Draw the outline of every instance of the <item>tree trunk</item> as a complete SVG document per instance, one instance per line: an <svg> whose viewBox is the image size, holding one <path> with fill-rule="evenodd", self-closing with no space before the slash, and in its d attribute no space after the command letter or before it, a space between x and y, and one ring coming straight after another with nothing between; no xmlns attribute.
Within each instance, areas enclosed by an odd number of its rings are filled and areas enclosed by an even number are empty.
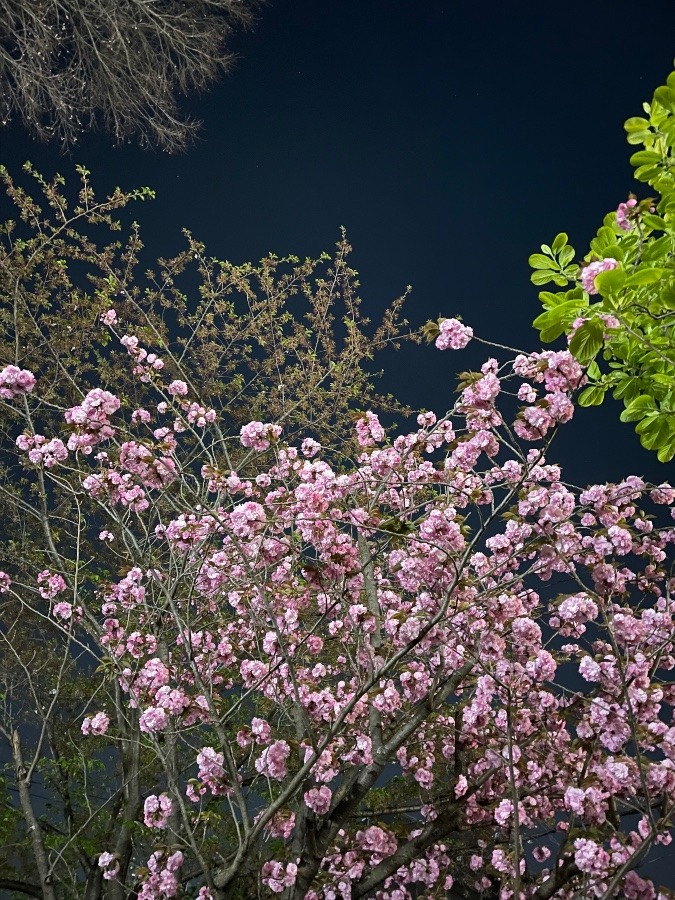
<svg viewBox="0 0 675 900"><path fill-rule="evenodd" d="M48 857L43 841L41 829L33 808L32 799L30 793L30 778L24 765L18 728L12 731L12 745L16 779L22 812L31 840L37 871L39 877L43 900L57 900L53 886Z"/></svg>

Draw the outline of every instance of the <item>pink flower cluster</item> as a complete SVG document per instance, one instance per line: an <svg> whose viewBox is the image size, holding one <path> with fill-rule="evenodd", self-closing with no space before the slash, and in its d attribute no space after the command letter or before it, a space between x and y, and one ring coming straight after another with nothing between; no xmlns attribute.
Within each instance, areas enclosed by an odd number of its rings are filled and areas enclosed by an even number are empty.
<svg viewBox="0 0 675 900"><path fill-rule="evenodd" d="M465 326L457 318L446 318L439 321L440 334L436 337L435 346L440 350L452 349L457 350L465 348L473 337L473 329L469 326Z"/></svg>
<svg viewBox="0 0 675 900"><path fill-rule="evenodd" d="M287 761L290 754L290 745L284 740L276 741L264 750L261 755L255 762L255 768L257 772L270 778L280 781L286 777L287 771Z"/></svg>
<svg viewBox="0 0 675 900"><path fill-rule="evenodd" d="M262 882L274 893L282 893L285 889L293 886L296 882L298 869L297 863L292 862L285 864L275 861L267 861L262 868Z"/></svg>
<svg viewBox="0 0 675 900"><path fill-rule="evenodd" d="M63 577L59 574L52 573L48 570L42 570L37 577L37 582L39 586L39 592L42 597L49 600L54 599L57 595L65 590L67 586Z"/></svg>
<svg viewBox="0 0 675 900"><path fill-rule="evenodd" d="M101 500L108 499L113 506L120 504L132 511L139 513L147 509L150 505L145 491L141 485L135 484L130 473L122 474L112 467L100 473L89 475L83 479L82 485L84 490L93 497Z"/></svg>
<svg viewBox="0 0 675 900"><path fill-rule="evenodd" d="M304 800L307 807L312 810L318 815L323 815L327 814L330 808L332 797L332 791L325 784L320 787L315 787L304 793Z"/></svg>
<svg viewBox="0 0 675 900"><path fill-rule="evenodd" d="M84 735L102 735L107 732L110 722L109 716L104 712L98 712L92 717L85 717L82 723L81 730Z"/></svg>
<svg viewBox="0 0 675 900"><path fill-rule="evenodd" d="M574 407L569 395L583 383L584 377L583 369L569 351L546 351L526 356L520 355L514 360L513 369L514 373L533 382L543 384L546 393L540 400L532 385L526 385L524 390L520 390L518 396L529 404L520 411L514 424L514 429L519 437L525 440L539 440L546 435L552 427L569 421L573 417Z"/></svg>
<svg viewBox="0 0 675 900"><path fill-rule="evenodd" d="M135 441L126 441L121 445L120 450L119 462L120 468L136 476L146 488L160 490L166 488L177 476L176 463L171 457L163 455L159 457L155 457L149 448Z"/></svg>
<svg viewBox="0 0 675 900"><path fill-rule="evenodd" d="M595 286L595 278L602 272L609 271L618 267L620 263L615 259L609 257L604 259L592 262L584 266L581 271L581 283L584 290L591 295L597 295L598 291Z"/></svg>
<svg viewBox="0 0 675 900"><path fill-rule="evenodd" d="M65 411L65 421L75 429L68 440L68 449L74 451L81 451L86 454L90 453L95 445L112 437L116 431L108 419L120 408L120 400L108 391L97 388L88 392L81 404Z"/></svg>
<svg viewBox="0 0 675 900"><path fill-rule="evenodd" d="M149 874L148 878L144 882L138 895L138 900L168 900L178 895L180 887L177 875L184 863L184 855L180 850L170 854L166 851L158 850L152 854L147 863Z"/></svg>
<svg viewBox="0 0 675 900"><path fill-rule="evenodd" d="M136 364L133 370L133 374L139 376L139 380L144 383L149 383L155 374L164 368L164 363L155 353L149 353L143 348L139 348L138 343L138 338L135 336L125 335L120 339L120 343L126 348L128 353L134 358Z"/></svg>
<svg viewBox="0 0 675 900"><path fill-rule="evenodd" d="M14 365L6 365L0 372L0 398L6 400L11 400L18 396L20 396L31 393L36 383L35 376L29 370L21 369Z"/></svg>
<svg viewBox="0 0 675 900"><path fill-rule="evenodd" d="M11 586L12 580L10 576L4 571L0 571L0 594L3 594L7 592Z"/></svg>
<svg viewBox="0 0 675 900"><path fill-rule="evenodd" d="M186 790L187 797L194 803L199 802L200 797L204 795L208 789L214 797L230 794L230 789L226 777L224 766L224 754L211 747L203 747L201 751L197 754L198 778L189 781Z"/></svg>
<svg viewBox="0 0 675 900"><path fill-rule="evenodd" d="M256 421L252 421L241 428L240 435L240 439L243 446L261 452L269 448L271 442L276 442L280 437L282 430L281 426L273 424Z"/></svg>
<svg viewBox="0 0 675 900"><path fill-rule="evenodd" d="M369 410L364 418L359 418L356 423L356 433L358 442L361 447L372 447L377 443L381 443L385 438L385 432L379 421L378 417Z"/></svg>
<svg viewBox="0 0 675 900"><path fill-rule="evenodd" d="M208 424L212 424L216 419L216 412L212 409L207 409L198 403L194 402L185 406L184 410L186 414L187 421L199 428L205 428Z"/></svg>
<svg viewBox="0 0 675 900"><path fill-rule="evenodd" d="M119 860L112 854L108 852L102 852L98 858L98 864L99 868L103 869L103 880L112 880L116 879L120 871L120 867Z"/></svg>
<svg viewBox="0 0 675 900"><path fill-rule="evenodd" d="M281 444L279 426L254 422L242 428L242 446L261 451L276 443L269 467L245 478L220 459L220 443L208 445L198 495L213 485L221 496L206 510L176 490L169 511L119 522L142 547L134 568L101 589L101 637L121 688L139 715L141 731L152 736L168 729L193 766L185 788L195 829L219 829L212 811L224 797L247 818L262 854L258 873L268 893L290 891L304 868L290 839L316 817L331 817L329 841L308 899L348 900L383 862L389 874L370 892L388 900L441 895L459 871L473 890L507 896L516 870L532 896L553 872L570 872L559 893L588 895L615 876L642 842L668 841L669 822L652 799L675 795L675 729L672 720L675 659L675 586L666 564L675 542L675 528L657 522L675 503L675 490L665 483L653 489L632 475L617 485L592 485L583 492L563 481L560 468L513 437L497 406L512 381L523 409L513 430L528 442L571 416L571 395L583 383L583 371L568 351L520 355L511 368L491 359L465 379L458 402L444 418L423 412L411 433L389 437L373 412L362 416L354 431L363 451L355 464L333 468L311 438L294 447ZM129 441L120 456L124 477L99 453L103 471L84 484L103 505L118 502L114 492L138 487L127 476L147 482L159 452L194 463L195 434L179 438L160 429L152 434L161 447ZM175 897L181 860L164 848L151 856L140 895L147 900ZM415 814L391 827L372 817L370 789L379 780L396 800L393 767ZM525 839L546 827L564 834L575 821L569 841L553 841L518 859L511 832L517 823ZM173 805L168 794L150 795L144 805L144 821L151 828L166 828ZM620 804L651 811L634 833L613 824ZM654 888L634 875L622 874L618 890L644 900ZM440 843L449 815L471 840L471 848ZM81 725L87 734L105 734L107 716L99 712ZM246 722L222 729L224 703ZM574 694L561 690L556 681L562 668L574 678ZM39 585L52 597L59 585L47 569ZM349 782L354 799L345 816L338 798ZM102 854L104 874L115 869L115 857ZM439 822L437 843L426 838ZM556 591L539 592L553 580Z"/></svg>
<svg viewBox="0 0 675 900"><path fill-rule="evenodd" d="M631 213L637 205L637 198L631 194L626 202L620 203L616 211L616 218L617 224L623 231L630 231L633 227L633 223L632 219L635 217L631 215Z"/></svg>
<svg viewBox="0 0 675 900"><path fill-rule="evenodd" d="M144 822L147 827L159 829L166 828L170 816L172 811L172 803L171 798L165 793L158 795L151 794L147 797L144 803Z"/></svg>
<svg viewBox="0 0 675 900"><path fill-rule="evenodd" d="M58 463L66 460L68 456L68 450L61 440L57 438L53 438L49 441L42 435L37 434L33 436L22 434L16 440L16 446L21 450L28 453L29 461L36 465L44 464L47 468L51 468Z"/></svg>

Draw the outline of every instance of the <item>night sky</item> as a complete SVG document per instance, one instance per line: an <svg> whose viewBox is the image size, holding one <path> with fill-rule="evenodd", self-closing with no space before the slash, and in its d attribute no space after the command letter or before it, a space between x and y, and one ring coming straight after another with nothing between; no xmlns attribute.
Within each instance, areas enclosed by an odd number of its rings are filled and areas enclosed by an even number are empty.
<svg viewBox="0 0 675 900"><path fill-rule="evenodd" d="M88 166L99 189L148 185L157 191L157 201L133 208L151 257L168 256L182 248L181 227L189 227L207 246L207 253L236 262L256 260L268 252L306 256L331 251L343 224L354 247L352 263L360 272L365 312L374 318L409 282L414 288L406 313L414 326L436 316L460 314L483 337L530 350L539 348L531 320L540 312L536 289L529 281L528 255L564 229L581 259L604 214L640 186L633 182L622 125L667 77L675 51L675 4L672 0L546 3L456 3L440 0L270 0L253 31L237 35L233 48L240 58L234 71L208 94L188 100L188 107L204 124L198 144L180 157L129 147L114 150L107 135L85 135L71 158L30 140L18 126L0 131L0 159L14 172L28 158L44 173L72 175L76 162ZM640 448L631 426L618 423L619 405L610 401L601 409L580 410L556 440L555 456L575 483L614 480L633 471L661 481L669 470ZM450 405L457 370L480 366L488 351L477 346L456 354L405 345L396 356L387 357L385 386L411 405L443 411Z"/></svg>

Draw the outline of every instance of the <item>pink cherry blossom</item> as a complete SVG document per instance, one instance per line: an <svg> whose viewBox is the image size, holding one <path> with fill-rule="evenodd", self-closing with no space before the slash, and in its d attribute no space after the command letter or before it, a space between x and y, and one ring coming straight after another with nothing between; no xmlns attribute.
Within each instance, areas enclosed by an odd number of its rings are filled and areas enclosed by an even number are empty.
<svg viewBox="0 0 675 900"><path fill-rule="evenodd" d="M0 398L6 400L11 400L15 398L32 392L35 386L36 382L35 376L29 370L21 369L14 365L6 365L0 372Z"/></svg>
<svg viewBox="0 0 675 900"><path fill-rule="evenodd" d="M584 290L591 295L596 295L598 291L595 286L595 279L599 273L614 269L619 266L619 262L615 259L609 257L604 259L592 262L584 266L581 273L581 283Z"/></svg>
<svg viewBox="0 0 675 900"><path fill-rule="evenodd" d="M170 798L167 794L163 793L159 795L152 794L147 797L144 803L144 822L146 826L159 829L165 828L172 811L172 802Z"/></svg>
<svg viewBox="0 0 675 900"><path fill-rule="evenodd" d="M435 345L439 350L451 349L455 350L464 349L473 337L473 329L469 326L463 325L460 321L455 318L442 319L439 323L440 333L436 338Z"/></svg>

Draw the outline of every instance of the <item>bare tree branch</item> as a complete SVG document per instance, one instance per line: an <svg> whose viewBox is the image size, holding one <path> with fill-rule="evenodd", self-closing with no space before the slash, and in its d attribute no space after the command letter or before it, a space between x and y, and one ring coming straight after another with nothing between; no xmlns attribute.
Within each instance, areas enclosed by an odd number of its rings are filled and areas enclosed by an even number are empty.
<svg viewBox="0 0 675 900"><path fill-rule="evenodd" d="M40 139L59 141L64 148L73 146L82 130L99 127L111 134L118 145L137 137L142 145L153 145L170 152L183 149L194 136L199 124L182 113L176 95L206 88L232 67L234 57L224 46L236 26L249 26L260 0L121 0L33 0L0 0L0 121L5 124L15 117Z"/></svg>

